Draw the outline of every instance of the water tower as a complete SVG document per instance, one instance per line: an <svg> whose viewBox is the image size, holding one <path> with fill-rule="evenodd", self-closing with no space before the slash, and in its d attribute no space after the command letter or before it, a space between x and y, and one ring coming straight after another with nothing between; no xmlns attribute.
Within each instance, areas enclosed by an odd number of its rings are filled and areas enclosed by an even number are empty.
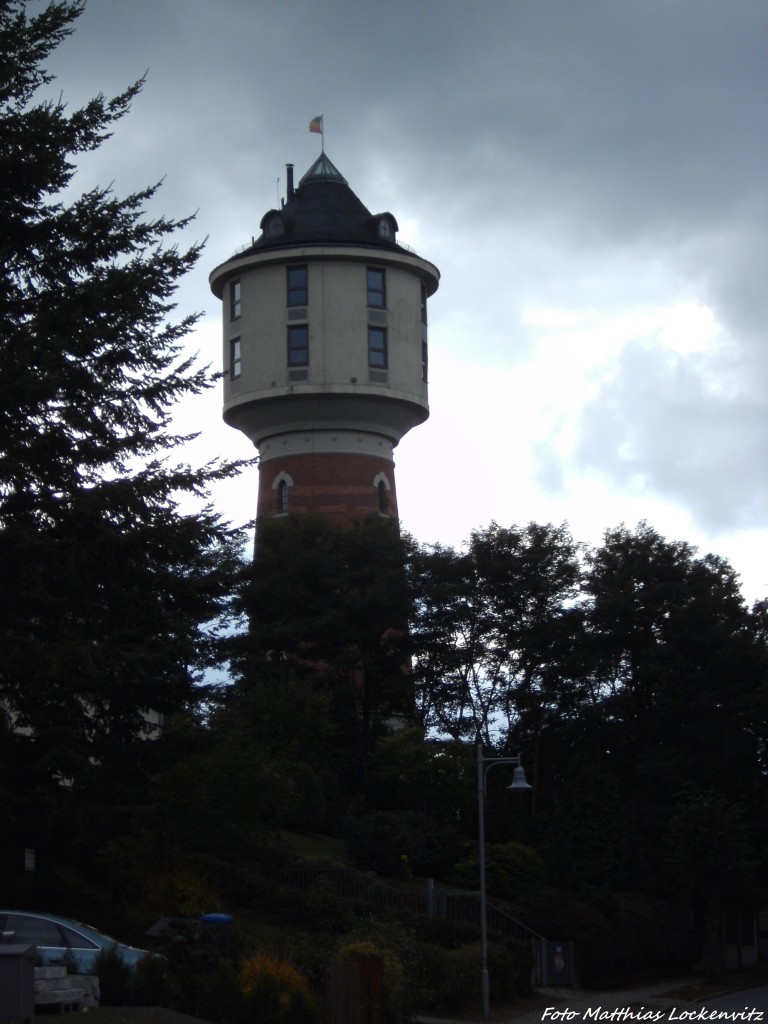
<svg viewBox="0 0 768 1024"><path fill-rule="evenodd" d="M390 212L372 214L361 202L324 151L294 187L292 164L287 167L287 194L279 209L269 210L260 221L261 234L210 274L211 289L223 305L224 420L250 437L259 452L258 520L314 512L341 526L370 514L398 517L393 451L405 433L428 418L427 299L438 289L438 268L397 242L398 222Z"/></svg>

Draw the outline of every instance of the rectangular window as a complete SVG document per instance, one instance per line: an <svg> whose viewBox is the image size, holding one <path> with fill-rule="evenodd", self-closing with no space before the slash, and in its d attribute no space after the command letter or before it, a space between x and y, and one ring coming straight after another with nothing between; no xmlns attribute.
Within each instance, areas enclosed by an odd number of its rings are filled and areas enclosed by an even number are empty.
<svg viewBox="0 0 768 1024"><path fill-rule="evenodd" d="M231 281L229 286L230 296L230 319L233 320L240 318L241 314L241 285L240 280Z"/></svg>
<svg viewBox="0 0 768 1024"><path fill-rule="evenodd" d="M306 266L289 266L287 269L287 306L306 306L308 302L308 272Z"/></svg>
<svg viewBox="0 0 768 1024"><path fill-rule="evenodd" d="M307 366L309 362L308 341L308 324L288 326L288 367Z"/></svg>
<svg viewBox="0 0 768 1024"><path fill-rule="evenodd" d="M368 326L368 365L372 368L387 368L387 341L385 329Z"/></svg>
<svg viewBox="0 0 768 1024"><path fill-rule="evenodd" d="M230 374L231 378L239 377L241 373L241 339L238 337L230 340Z"/></svg>
<svg viewBox="0 0 768 1024"><path fill-rule="evenodd" d="M426 287L423 283L421 286L421 319L423 324L427 325L427 291Z"/></svg>
<svg viewBox="0 0 768 1024"><path fill-rule="evenodd" d="M428 382L428 346L426 341L422 341L421 349L422 355L421 354L422 368L422 378L424 382Z"/></svg>
<svg viewBox="0 0 768 1024"><path fill-rule="evenodd" d="M377 308L386 308L385 283L385 270L378 268L369 268L367 270L367 306Z"/></svg>

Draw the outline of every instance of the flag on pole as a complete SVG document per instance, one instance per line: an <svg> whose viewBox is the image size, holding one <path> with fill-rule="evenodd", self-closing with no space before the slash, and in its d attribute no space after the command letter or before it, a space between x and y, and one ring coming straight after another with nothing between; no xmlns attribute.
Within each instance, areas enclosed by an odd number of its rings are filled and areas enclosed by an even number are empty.
<svg viewBox="0 0 768 1024"><path fill-rule="evenodd" d="M314 133L323 134L323 116L321 115L312 119L309 124L309 132Z"/></svg>

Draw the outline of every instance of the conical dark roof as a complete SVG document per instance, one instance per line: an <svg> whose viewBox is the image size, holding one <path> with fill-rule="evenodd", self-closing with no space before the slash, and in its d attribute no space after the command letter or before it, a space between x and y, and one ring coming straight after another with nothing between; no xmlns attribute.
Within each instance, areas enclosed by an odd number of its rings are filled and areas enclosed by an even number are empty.
<svg viewBox="0 0 768 1024"><path fill-rule="evenodd" d="M323 151L318 158L300 180L299 187L307 182L332 181L344 184L348 184L345 179Z"/></svg>
<svg viewBox="0 0 768 1024"><path fill-rule="evenodd" d="M395 243L396 221L390 213L372 214L352 191L347 182L326 154L322 153L300 180L298 185L280 210L269 210L261 220L262 233L245 252L311 243L368 245L406 251Z"/></svg>

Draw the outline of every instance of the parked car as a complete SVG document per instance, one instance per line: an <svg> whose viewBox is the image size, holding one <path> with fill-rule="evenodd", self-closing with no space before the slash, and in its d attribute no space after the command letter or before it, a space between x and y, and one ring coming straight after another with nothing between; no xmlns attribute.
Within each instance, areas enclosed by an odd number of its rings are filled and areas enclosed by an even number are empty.
<svg viewBox="0 0 768 1024"><path fill-rule="evenodd" d="M57 915L13 910L0 910L0 936L4 943L35 944L38 956L45 965L55 964L67 957L76 960L80 973L90 973L98 955L115 947L126 965L134 967L143 959L153 957L151 953L119 942L91 927Z"/></svg>

